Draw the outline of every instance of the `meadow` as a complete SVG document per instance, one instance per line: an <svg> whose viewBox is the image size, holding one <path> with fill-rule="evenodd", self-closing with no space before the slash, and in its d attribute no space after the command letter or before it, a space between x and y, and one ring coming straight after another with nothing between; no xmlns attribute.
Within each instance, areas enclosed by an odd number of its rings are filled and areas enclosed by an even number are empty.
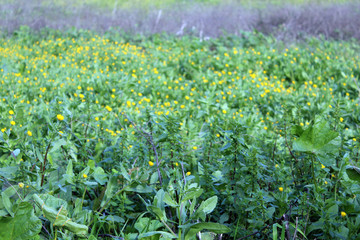
<svg viewBox="0 0 360 240"><path fill-rule="evenodd" d="M360 93L359 44L356 40L340 41L312 38L296 43L283 42L257 32L245 32L241 37L227 35L205 41L190 36L176 37L164 34L126 37L115 32L100 34L86 30L62 31L46 30L36 33L25 26L11 35L0 37L0 184L2 188L0 199L0 239L209 239L357 239L360 227L360 184L359 151Z"/></svg>

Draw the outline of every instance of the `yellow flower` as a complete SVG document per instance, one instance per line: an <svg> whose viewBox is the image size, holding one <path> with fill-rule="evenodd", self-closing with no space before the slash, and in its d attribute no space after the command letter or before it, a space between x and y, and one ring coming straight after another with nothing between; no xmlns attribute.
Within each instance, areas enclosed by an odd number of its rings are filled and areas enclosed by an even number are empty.
<svg viewBox="0 0 360 240"><path fill-rule="evenodd" d="M191 172L187 172L186 175L189 176L191 175Z"/></svg>
<svg viewBox="0 0 360 240"><path fill-rule="evenodd" d="M225 110L226 109L222 110L223 114L226 114L228 112Z"/></svg>
<svg viewBox="0 0 360 240"><path fill-rule="evenodd" d="M155 164L151 161L148 162L149 166L153 166Z"/></svg>
<svg viewBox="0 0 360 240"><path fill-rule="evenodd" d="M326 167L322 164L321 163L321 168L324 169Z"/></svg>
<svg viewBox="0 0 360 240"><path fill-rule="evenodd" d="M355 138L353 138L353 141L357 141L357 139Z"/></svg>
<svg viewBox="0 0 360 240"><path fill-rule="evenodd" d="M306 104L309 106L312 104L309 102Z"/></svg>
<svg viewBox="0 0 360 240"><path fill-rule="evenodd" d="M58 120L60 121L64 120L64 117L60 114L58 114L57 117Z"/></svg>
<svg viewBox="0 0 360 240"><path fill-rule="evenodd" d="M10 123L11 125L15 125L16 124L15 121L11 121Z"/></svg>
<svg viewBox="0 0 360 240"><path fill-rule="evenodd" d="M341 117L340 118L340 122L343 122L344 119Z"/></svg>
<svg viewBox="0 0 360 240"><path fill-rule="evenodd" d="M175 166L177 166L178 168L179 165L176 161Z"/></svg>
<svg viewBox="0 0 360 240"><path fill-rule="evenodd" d="M197 146L194 146L193 149L196 150L198 149Z"/></svg>
<svg viewBox="0 0 360 240"><path fill-rule="evenodd" d="M341 214L342 217L345 217L347 215L346 212L342 211Z"/></svg>
<svg viewBox="0 0 360 240"><path fill-rule="evenodd" d="M18 182L18 186L21 188L25 187L24 186L24 183L20 182L19 184Z"/></svg>
<svg viewBox="0 0 360 240"><path fill-rule="evenodd" d="M13 115L14 113L13 109L12 111L11 109L9 112L10 115Z"/></svg>
<svg viewBox="0 0 360 240"><path fill-rule="evenodd" d="M31 131L27 131L28 136L32 136L32 132Z"/></svg>
<svg viewBox="0 0 360 240"><path fill-rule="evenodd" d="M279 191L282 192L283 192L284 188L283 190L283 187L279 187Z"/></svg>
<svg viewBox="0 0 360 240"><path fill-rule="evenodd" d="M112 111L112 108L108 106L104 107L110 112Z"/></svg>
<svg viewBox="0 0 360 240"><path fill-rule="evenodd" d="M268 129L265 125L264 129L267 130Z"/></svg>
<svg viewBox="0 0 360 240"><path fill-rule="evenodd" d="M87 174L84 173L83 176L83 178L87 178L88 177Z"/></svg>

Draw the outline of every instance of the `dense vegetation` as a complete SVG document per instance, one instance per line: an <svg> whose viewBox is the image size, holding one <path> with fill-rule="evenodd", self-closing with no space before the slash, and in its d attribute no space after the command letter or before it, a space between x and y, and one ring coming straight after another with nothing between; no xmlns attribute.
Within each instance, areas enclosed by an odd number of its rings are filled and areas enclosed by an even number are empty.
<svg viewBox="0 0 360 240"><path fill-rule="evenodd" d="M9 37L0 38L0 129L0 182L2 189L0 200L0 239L74 239L78 238L101 239L195 239L238 239L248 238L271 239L289 239L296 235L299 239L355 239L359 233L360 170L358 166L359 142L359 46L357 42L340 42L311 39L299 45L288 45L257 33L247 34L242 38L226 37L204 41L191 37L176 38L167 36L133 37L129 38L112 33L101 36L87 31L31 33L26 27Z"/></svg>

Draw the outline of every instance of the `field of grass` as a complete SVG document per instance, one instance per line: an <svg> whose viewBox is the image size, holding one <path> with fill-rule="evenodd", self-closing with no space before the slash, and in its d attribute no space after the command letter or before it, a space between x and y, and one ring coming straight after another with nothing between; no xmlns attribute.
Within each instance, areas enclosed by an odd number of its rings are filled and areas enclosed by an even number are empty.
<svg viewBox="0 0 360 240"><path fill-rule="evenodd" d="M300 44L283 43L256 33L247 33L243 38L225 37L203 41L190 37L176 38L164 35L154 35L147 37L124 37L112 32L103 35L81 30L69 32L44 31L40 33L33 33L26 27L12 35L0 38L0 184L2 188L0 199L0 239L215 239L291 239L356 239L360 232L360 176L359 159L360 87L359 44L355 42L341 42L310 39Z"/></svg>

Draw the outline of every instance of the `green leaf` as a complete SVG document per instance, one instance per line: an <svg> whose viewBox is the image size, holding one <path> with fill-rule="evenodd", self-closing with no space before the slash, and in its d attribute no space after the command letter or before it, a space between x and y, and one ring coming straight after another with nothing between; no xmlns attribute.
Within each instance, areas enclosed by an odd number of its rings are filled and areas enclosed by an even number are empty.
<svg viewBox="0 0 360 240"><path fill-rule="evenodd" d="M106 190L104 196L104 197L101 203L101 207L103 207L106 202L110 199L112 198L116 188L117 184L117 178L116 176L112 176L109 181L108 181Z"/></svg>
<svg viewBox="0 0 360 240"><path fill-rule="evenodd" d="M348 165L347 167L346 165L346 172L349 178L352 180L360 182L360 168L353 166Z"/></svg>
<svg viewBox="0 0 360 240"><path fill-rule="evenodd" d="M60 139L52 143L52 148L50 152L55 152L63 146L67 145L67 142L62 138L60 138Z"/></svg>
<svg viewBox="0 0 360 240"><path fill-rule="evenodd" d="M162 210L164 210L164 199L165 193L163 189L160 189L156 194L154 198L153 205L155 205Z"/></svg>
<svg viewBox="0 0 360 240"><path fill-rule="evenodd" d="M43 157L38 148L35 149L35 150L37 158L38 158L41 163L45 162L44 161Z"/></svg>
<svg viewBox="0 0 360 240"><path fill-rule="evenodd" d="M147 206L148 211L149 211L156 216L161 220L162 220L166 221L166 217L164 213L160 208L153 206L149 205L151 206Z"/></svg>
<svg viewBox="0 0 360 240"><path fill-rule="evenodd" d="M134 227L138 230L139 234L150 231L155 231L160 228L164 226L163 225L160 221L156 220L152 220L149 218L144 217L140 217L135 224Z"/></svg>
<svg viewBox="0 0 360 240"><path fill-rule="evenodd" d="M181 202L184 202L191 199L199 197L203 192L203 189L190 189L192 190L188 191L182 199Z"/></svg>
<svg viewBox="0 0 360 240"><path fill-rule="evenodd" d="M168 205L172 207L176 207L179 205L173 200L168 192L166 192L164 198L164 202Z"/></svg>
<svg viewBox="0 0 360 240"><path fill-rule="evenodd" d="M74 177L73 168L72 160L70 159L68 162L66 173L67 174L63 174L64 179L69 183L73 184L74 183L73 180Z"/></svg>
<svg viewBox="0 0 360 240"><path fill-rule="evenodd" d="M185 236L185 240L189 240L191 239L199 232L206 229L207 230L218 234L230 232L231 230L231 229L224 225L217 223L207 222L203 222L205 223L198 223L190 225L184 225L179 227L185 228L189 228Z"/></svg>
<svg viewBox="0 0 360 240"><path fill-rule="evenodd" d="M197 211L201 211L206 214L208 214L212 212L215 208L217 204L218 198L217 196L214 196L202 202L197 210Z"/></svg>
<svg viewBox="0 0 360 240"><path fill-rule="evenodd" d="M6 190L1 193L2 199L2 203L5 208L9 214L13 217L14 217L14 213L12 209L12 203L10 199L16 192L16 191L17 190L12 187L8 187ZM17 185L16 187L18 188Z"/></svg>
<svg viewBox="0 0 360 240"><path fill-rule="evenodd" d="M165 239L169 239L170 237L170 239L177 238L177 236L175 236L172 234L167 232L159 231L150 231L152 232L143 233L145 234L140 234L138 237L138 239L147 238L151 236L158 235L162 235Z"/></svg>
<svg viewBox="0 0 360 240"><path fill-rule="evenodd" d="M35 201L41 208L43 214L54 226L63 227L76 234L83 237L87 235L88 229L88 227L84 225L73 222L70 218L67 217L67 213L66 208L63 204L60 208L61 209L54 208L45 203L51 201L51 203L54 203L56 198L49 195L42 195L42 198L40 197L36 194L34 194L33 197ZM57 201L61 202L65 200L59 199ZM42 199L44 197L45 201Z"/></svg>
<svg viewBox="0 0 360 240"><path fill-rule="evenodd" d="M150 187L146 185L137 185L135 186L130 186L125 189L125 191L131 192L144 193L149 193L153 192L153 189ZM135 182L134 184L136 184Z"/></svg>
<svg viewBox="0 0 360 240"><path fill-rule="evenodd" d="M151 175L150 181L150 185L155 184L158 182L158 174L159 173L155 172Z"/></svg>
<svg viewBox="0 0 360 240"><path fill-rule="evenodd" d="M304 131L302 127L298 125L294 125L296 126L292 126L290 130L291 134L295 135L296 136L301 136Z"/></svg>
<svg viewBox="0 0 360 240"><path fill-rule="evenodd" d="M320 121L309 127L303 132L299 138L294 141L293 145L293 149L297 151L314 153L315 155L319 156L320 160L325 166L329 166L335 164L335 159L328 155L337 155L339 151L340 143L341 145L341 140L338 132L333 131L328 125L326 121Z"/></svg>
<svg viewBox="0 0 360 240"><path fill-rule="evenodd" d="M7 179L11 179L18 169L18 167L12 166L10 167L6 167L0 168L0 176L1 176Z"/></svg>
<svg viewBox="0 0 360 240"><path fill-rule="evenodd" d="M96 167L94 173L94 177L97 182L102 185L104 185L107 181L107 175L101 167Z"/></svg>
<svg viewBox="0 0 360 240"><path fill-rule="evenodd" d="M40 233L42 226L40 219L34 215L34 210L31 204L27 202L21 202L16 209L14 217L0 217L0 239L13 240L24 240L31 239L35 237Z"/></svg>

